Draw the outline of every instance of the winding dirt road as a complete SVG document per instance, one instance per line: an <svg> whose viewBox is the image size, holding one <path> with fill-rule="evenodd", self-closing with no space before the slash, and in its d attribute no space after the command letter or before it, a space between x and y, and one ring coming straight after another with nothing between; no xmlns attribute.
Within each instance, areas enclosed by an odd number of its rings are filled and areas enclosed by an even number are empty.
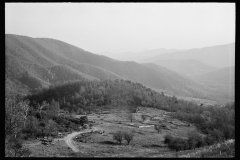
<svg viewBox="0 0 240 160"><path fill-rule="evenodd" d="M79 152L79 149L73 144L72 139L79 134L90 132L93 130L91 129L86 129L86 130L78 132L74 132L70 134L68 134L65 138L64 136L64 140L69 147L75 152Z"/></svg>

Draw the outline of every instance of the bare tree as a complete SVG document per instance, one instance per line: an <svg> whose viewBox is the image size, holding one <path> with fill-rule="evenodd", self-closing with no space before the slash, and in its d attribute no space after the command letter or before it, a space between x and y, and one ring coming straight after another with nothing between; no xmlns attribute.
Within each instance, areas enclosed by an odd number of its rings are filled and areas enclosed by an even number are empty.
<svg viewBox="0 0 240 160"><path fill-rule="evenodd" d="M25 126L28 114L29 106L29 102L27 101L18 100L14 98L5 98L5 155L6 157L11 156L17 156L21 155L22 147L21 143L17 138L17 136Z"/></svg>
<svg viewBox="0 0 240 160"><path fill-rule="evenodd" d="M37 110L39 114L41 119L42 119L42 113L41 115L42 111L42 110L45 106L46 108L47 103L45 101L41 104L42 105L38 104L38 109Z"/></svg>
<svg viewBox="0 0 240 160"><path fill-rule="evenodd" d="M29 106L29 101L25 101L23 102L22 100L20 103L19 101L19 106L22 110L21 114L20 112L21 115L24 119L23 124L23 128L25 128L27 119L28 113L30 107Z"/></svg>
<svg viewBox="0 0 240 160"><path fill-rule="evenodd" d="M26 123L29 107L29 102L27 101L18 101L15 99L9 98L5 98L5 135L13 135L15 138L18 132L19 133L20 130L24 128Z"/></svg>
<svg viewBox="0 0 240 160"><path fill-rule="evenodd" d="M147 115L141 115L141 117L143 121L141 122L143 122L147 119Z"/></svg>
<svg viewBox="0 0 240 160"><path fill-rule="evenodd" d="M47 137L49 137L49 134L50 136L52 132L56 131L56 123L52 120L48 120L48 122L46 126L45 127Z"/></svg>
<svg viewBox="0 0 240 160"><path fill-rule="evenodd" d="M136 107L130 106L129 105L128 118L129 120L130 118L131 124L134 119L134 113L136 113Z"/></svg>
<svg viewBox="0 0 240 160"><path fill-rule="evenodd" d="M154 125L155 129L159 132L157 133L160 133L162 128L163 128L163 125L161 124L156 124Z"/></svg>
<svg viewBox="0 0 240 160"><path fill-rule="evenodd" d="M118 131L115 133L113 133L113 139L117 141L121 144L124 136L124 133L122 131Z"/></svg>

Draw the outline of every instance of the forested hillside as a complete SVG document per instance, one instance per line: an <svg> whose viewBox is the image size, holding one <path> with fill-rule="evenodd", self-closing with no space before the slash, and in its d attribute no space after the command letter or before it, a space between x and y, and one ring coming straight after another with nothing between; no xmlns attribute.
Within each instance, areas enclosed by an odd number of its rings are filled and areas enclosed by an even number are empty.
<svg viewBox="0 0 240 160"><path fill-rule="evenodd" d="M47 87L52 84L58 84L69 81L80 80L104 80L111 79L109 80L122 79L129 80L133 82L137 82L149 87L164 90L164 92L174 95L178 95L199 98L203 98L210 99L222 102L232 100L232 97L230 97L223 92L216 91L216 89L207 87L203 85L166 68L159 66L155 69L151 67L131 61L119 61L103 56L98 55L85 51L84 50L61 41L45 38L30 38L30 37L7 34L5 37L6 41L6 77L10 83L6 85L12 85L6 88L16 88L7 91L7 93L16 94L15 90L22 90L21 94L25 94L30 90L45 87Z"/></svg>

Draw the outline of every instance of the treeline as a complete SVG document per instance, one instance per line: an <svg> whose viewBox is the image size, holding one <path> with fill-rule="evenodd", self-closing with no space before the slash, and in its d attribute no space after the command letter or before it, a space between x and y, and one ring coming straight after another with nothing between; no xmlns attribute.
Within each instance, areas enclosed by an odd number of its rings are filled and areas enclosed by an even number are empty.
<svg viewBox="0 0 240 160"><path fill-rule="evenodd" d="M58 132L70 132L74 130L79 130L79 126L83 125L88 122L87 117L82 117L79 119L74 118L68 113L60 110L58 102L53 100L49 103L46 102L40 103L33 107L28 100L24 100L19 97L6 97L5 100L5 157L17 157L28 156L31 154L29 150L23 148L22 144L23 140L26 140L30 138L35 139L38 137L56 137L58 134Z"/></svg>
<svg viewBox="0 0 240 160"><path fill-rule="evenodd" d="M113 81L109 80L104 81L86 81L66 83L62 85L58 85L52 86L48 89L44 89L37 91L33 94L25 98L30 100L31 105L36 106L36 104L41 103L44 101L50 103L53 99L59 103L61 109L67 110L69 112L80 113L78 112L90 110L95 107L99 107L109 105L126 105L143 106L150 107L159 108L171 111L174 111L176 107L174 104L177 103L177 99L174 95L173 97L165 96L163 93L161 94L146 87L139 83L134 83L130 81L118 80Z"/></svg>

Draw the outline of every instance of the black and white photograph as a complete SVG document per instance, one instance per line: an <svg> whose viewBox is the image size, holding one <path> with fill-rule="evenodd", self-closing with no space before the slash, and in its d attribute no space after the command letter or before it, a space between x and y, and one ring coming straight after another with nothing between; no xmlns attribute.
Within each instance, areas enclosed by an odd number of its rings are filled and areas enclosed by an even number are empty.
<svg viewBox="0 0 240 160"><path fill-rule="evenodd" d="M235 50L236 28L236 3L230 2L100 2L5 2L5 157L35 157L100 158L227 158L235 158Z"/></svg>

